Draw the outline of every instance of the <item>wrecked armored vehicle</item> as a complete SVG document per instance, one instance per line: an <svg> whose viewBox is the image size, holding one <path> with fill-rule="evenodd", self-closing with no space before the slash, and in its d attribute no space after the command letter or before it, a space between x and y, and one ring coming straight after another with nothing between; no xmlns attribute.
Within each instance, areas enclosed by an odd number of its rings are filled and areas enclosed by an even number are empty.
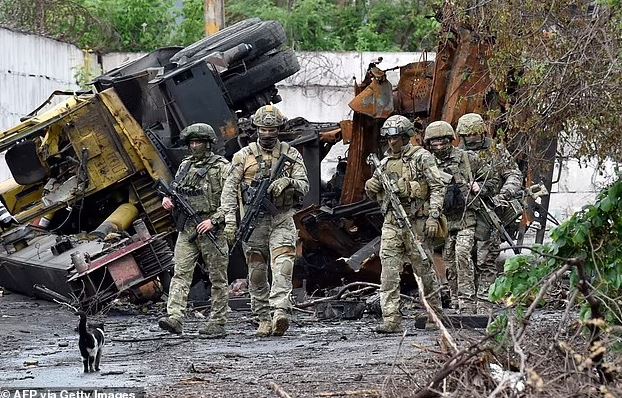
<svg viewBox="0 0 622 398"><path fill-rule="evenodd" d="M171 250L174 232L170 215L162 209L154 184L158 179L169 183L187 149L177 143L180 131L191 123L202 122L213 125L219 138L218 151L230 154L244 144L237 118L250 115L260 106L281 101L274 84L297 71L299 67L294 51L284 47L285 34L279 22L251 19L232 26L186 48L167 48L158 50L95 79L93 92L52 94L57 105L41 111L44 105L23 119L22 123L0 134L0 151L6 151L5 159L13 177L0 185L1 201L14 219L5 225L0 239L0 285L13 291L76 303L92 311L126 291L137 297L155 297L161 289L158 276L166 283L166 277L173 266ZM288 139L297 139L310 159L321 157L318 127L295 119ZM243 256L232 256L232 277L242 276ZM58 104L60 95L67 97ZM318 183L319 168L315 167Z"/></svg>

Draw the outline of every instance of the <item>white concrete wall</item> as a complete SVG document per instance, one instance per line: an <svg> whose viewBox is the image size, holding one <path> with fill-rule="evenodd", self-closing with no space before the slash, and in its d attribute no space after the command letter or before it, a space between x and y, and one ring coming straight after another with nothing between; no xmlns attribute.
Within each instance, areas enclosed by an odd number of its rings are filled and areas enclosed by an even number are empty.
<svg viewBox="0 0 622 398"><path fill-rule="evenodd" d="M435 53L407 52L403 53L355 52L333 53L323 52L299 52L298 57L301 68L299 72L277 85L280 94L283 100L278 106L286 115L301 116L311 121L338 122L352 117L352 112L348 105L354 95L354 78L359 83L363 77L371 61L383 57L382 62L378 65L382 69L388 69L414 62L425 60L434 61ZM387 72L388 80L395 85L399 79L399 69Z"/></svg>
<svg viewBox="0 0 622 398"><path fill-rule="evenodd" d="M553 177L554 182L559 175L559 182L552 185L551 194L551 203L549 207L549 212L559 220L566 219L585 205L593 202L598 192L616 179L613 161L608 161L603 164L599 164L594 161L581 164L575 160L566 160L562 165L560 170L557 164L554 170Z"/></svg>
<svg viewBox="0 0 622 398"><path fill-rule="evenodd" d="M6 130L20 122L20 118L28 114L42 103L56 90L76 90L80 88L75 79L76 71L84 65L85 55L82 50L72 45L34 35L20 33L0 28L0 85L0 131ZM0 182L11 177L4 161L4 153L0 153Z"/></svg>
<svg viewBox="0 0 622 398"><path fill-rule="evenodd" d="M0 131L10 128L19 122L19 118L29 113L47 99L54 90L78 90L79 86L75 78L76 70L83 66L85 54L78 48L72 45L34 35L23 34L0 28L0 92Z"/></svg>

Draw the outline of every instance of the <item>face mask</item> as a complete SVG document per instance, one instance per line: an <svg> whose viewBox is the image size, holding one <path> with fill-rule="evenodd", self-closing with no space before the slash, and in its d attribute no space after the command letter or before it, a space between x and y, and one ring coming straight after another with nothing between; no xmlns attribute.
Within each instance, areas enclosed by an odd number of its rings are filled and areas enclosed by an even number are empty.
<svg viewBox="0 0 622 398"><path fill-rule="evenodd" d="M211 149L211 145L206 141L191 141L189 146L189 150L191 155L196 158L200 158L206 156L204 155L208 154Z"/></svg>
<svg viewBox="0 0 622 398"><path fill-rule="evenodd" d="M445 139L441 140L432 140L429 144L430 150L437 158L442 159L448 157L451 152L451 144L449 140Z"/></svg>
<svg viewBox="0 0 622 398"><path fill-rule="evenodd" d="M480 147L483 141L482 136L478 135L473 135L469 136L464 136L463 138L464 140L464 144L465 148L470 149L476 149Z"/></svg>
<svg viewBox="0 0 622 398"><path fill-rule="evenodd" d="M278 129L274 128L270 129L262 128L258 128L258 133L259 139L258 137L259 144L262 148L267 149L273 149L276 143L278 136Z"/></svg>

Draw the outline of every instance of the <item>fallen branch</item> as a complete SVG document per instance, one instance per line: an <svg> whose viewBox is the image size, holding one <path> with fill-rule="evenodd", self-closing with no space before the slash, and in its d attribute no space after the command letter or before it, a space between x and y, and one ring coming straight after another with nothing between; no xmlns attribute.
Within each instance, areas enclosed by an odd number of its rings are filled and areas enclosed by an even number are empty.
<svg viewBox="0 0 622 398"><path fill-rule="evenodd" d="M114 338L110 341L119 342L137 342L150 341L171 340L187 340L197 338L199 338L199 336L186 335L182 337L183 336L178 336L160 335L162 336L150 337L125 338Z"/></svg>
<svg viewBox="0 0 622 398"><path fill-rule="evenodd" d="M591 359L594 364L600 380L600 384L611 383L614 379L614 375L602 366L606 349L599 350L597 349L601 342L601 328L596 320L604 320L599 301L595 299L589 288L589 284L584 262L579 260L575 265L577 269L579 278L578 284L578 288L590 306L592 322L587 322L587 327L590 332L590 352L596 353Z"/></svg>
<svg viewBox="0 0 622 398"><path fill-rule="evenodd" d="M316 394L317 396L322 397L332 397L347 396L368 395L372 394L376 396L381 396L380 391L371 389L369 390L349 390L338 392L321 392Z"/></svg>
<svg viewBox="0 0 622 398"><path fill-rule="evenodd" d="M419 292L419 295L424 306L428 314L432 319L439 329L441 333L442 337L445 342L455 353L459 352L458 348L453 338L449 333L440 319L436 313L432 308L428 302L423 289L423 282L421 278L417 273L413 273L414 277L415 277Z"/></svg>
<svg viewBox="0 0 622 398"><path fill-rule="evenodd" d="M529 307L525 313L522 323L521 327L517 333L516 338L516 344L520 344L525 331L530 319L538 304L547 292L551 285L565 273L570 267L570 261L549 276L540 289L536 297Z"/></svg>
<svg viewBox="0 0 622 398"><path fill-rule="evenodd" d="M277 384L274 382L270 382L269 384L276 394L278 396L281 398L291 398L291 396Z"/></svg>
<svg viewBox="0 0 622 398"><path fill-rule="evenodd" d="M382 389L383 393L385 391L387 383L391 379L394 372L395 367L400 354L403 343L407 333L407 329L404 329L403 333L399 342L392 365L389 375L387 376L383 382Z"/></svg>
<svg viewBox="0 0 622 398"><path fill-rule="evenodd" d="M349 289L356 286L360 286L373 287L379 289L380 285L379 284L364 282L353 282L348 284L341 287L337 293L331 296L319 298L318 299L300 303L295 306L298 308L307 308L323 302L340 299L344 294ZM413 301L417 300L414 297L402 294L400 294L400 297Z"/></svg>

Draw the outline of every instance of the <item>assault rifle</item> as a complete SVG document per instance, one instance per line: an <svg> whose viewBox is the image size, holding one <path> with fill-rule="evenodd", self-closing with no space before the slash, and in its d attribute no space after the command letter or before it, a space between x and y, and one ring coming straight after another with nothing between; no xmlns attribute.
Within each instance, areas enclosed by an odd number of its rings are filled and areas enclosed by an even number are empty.
<svg viewBox="0 0 622 398"><path fill-rule="evenodd" d="M383 173L378 173L387 199L393 211L397 223L399 227L410 235L412 241L424 262L429 259L428 258L421 244L415 235L408 214L404 208L398 196L399 189L397 186L396 182ZM372 166L377 170L380 168L381 164L376 154L372 153L367 158L367 163Z"/></svg>
<svg viewBox="0 0 622 398"><path fill-rule="evenodd" d="M270 176L257 181L255 186L250 186L245 196L248 198L244 216L241 221L236 233L234 244L230 247L230 254L240 242L248 242L256 226L256 222L259 216L263 212L267 212L273 215L279 211L270 200L268 193L268 188L272 182L281 177L286 166L294 164L295 160L283 154L282 154L274 166Z"/></svg>
<svg viewBox="0 0 622 398"><path fill-rule="evenodd" d="M515 243L508 233L504 227L502 222L492 207L488 206L485 201L481 196L477 196L484 211L483 215L487 222L491 225L495 227L501 235L506 242L510 245L515 254L520 254L520 250L514 247Z"/></svg>
<svg viewBox="0 0 622 398"><path fill-rule="evenodd" d="M183 217L182 223L176 220L178 230L182 229L186 219L189 219L197 225L201 223L203 220L184 198L172 189L164 182L160 180L157 180L155 187L158 192L163 196L169 197L174 202L175 208L180 213L178 217ZM226 255L218 245L215 237L212 231L211 231L204 234L212 243L216 247L220 254ZM189 242L194 242L198 236L198 232L195 230L189 238Z"/></svg>

